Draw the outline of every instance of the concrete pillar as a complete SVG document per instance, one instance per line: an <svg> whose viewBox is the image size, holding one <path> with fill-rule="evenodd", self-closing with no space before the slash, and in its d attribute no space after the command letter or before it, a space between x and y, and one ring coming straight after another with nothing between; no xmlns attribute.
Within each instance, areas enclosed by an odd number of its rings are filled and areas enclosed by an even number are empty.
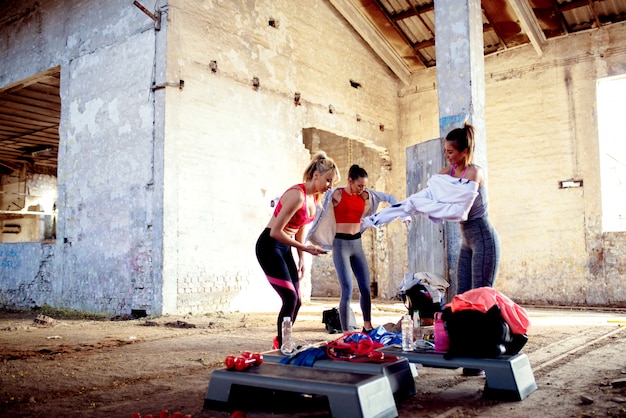
<svg viewBox="0 0 626 418"><path fill-rule="evenodd" d="M473 162L486 169L485 100L484 57L481 0L434 0L435 11L437 78L440 134L443 138L450 130L462 126L466 120L476 128L476 147ZM447 278L451 285L450 298L456 293L456 266L460 245L459 223L446 223L445 237L447 257Z"/></svg>

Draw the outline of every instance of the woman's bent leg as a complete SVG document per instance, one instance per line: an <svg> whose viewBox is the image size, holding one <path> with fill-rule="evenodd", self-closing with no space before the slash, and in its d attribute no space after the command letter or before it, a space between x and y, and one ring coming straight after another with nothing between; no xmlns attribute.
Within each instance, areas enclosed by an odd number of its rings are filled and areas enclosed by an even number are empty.
<svg viewBox="0 0 626 418"><path fill-rule="evenodd" d="M297 269L291 250L290 246L280 243L269 236L269 229L265 229L257 241L256 250L257 258L269 282L282 300L282 306L277 319L277 333L279 345L282 345L282 321L285 316L290 317L294 322L301 305L301 299Z"/></svg>

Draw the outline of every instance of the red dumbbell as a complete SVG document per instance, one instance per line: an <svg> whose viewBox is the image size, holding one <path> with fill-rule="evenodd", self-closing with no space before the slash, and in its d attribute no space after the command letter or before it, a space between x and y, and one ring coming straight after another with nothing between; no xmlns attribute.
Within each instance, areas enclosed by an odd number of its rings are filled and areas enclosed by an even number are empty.
<svg viewBox="0 0 626 418"><path fill-rule="evenodd" d="M243 356L239 357L235 359L235 369L241 371L246 369L251 366L256 366L260 365L263 361L263 357L260 353L256 353L251 355L251 356L247 358Z"/></svg>
<svg viewBox="0 0 626 418"><path fill-rule="evenodd" d="M263 363L263 355L259 353L242 352L242 356L238 357L230 355L231 356L227 356L224 362L227 369L235 369L240 371L246 369L251 366L257 366Z"/></svg>
<svg viewBox="0 0 626 418"><path fill-rule="evenodd" d="M232 355L230 355L226 357L224 362L227 369L234 369L235 367L235 362L237 357Z"/></svg>
<svg viewBox="0 0 626 418"><path fill-rule="evenodd" d="M262 364L264 359L262 354L260 353L256 353L252 354L252 358L257 362L253 365L256 366Z"/></svg>
<svg viewBox="0 0 626 418"><path fill-rule="evenodd" d="M254 359L256 362L250 365L257 366L263 363L263 355L259 353L252 353L248 351L244 351L246 352L242 352L241 356L246 359Z"/></svg>

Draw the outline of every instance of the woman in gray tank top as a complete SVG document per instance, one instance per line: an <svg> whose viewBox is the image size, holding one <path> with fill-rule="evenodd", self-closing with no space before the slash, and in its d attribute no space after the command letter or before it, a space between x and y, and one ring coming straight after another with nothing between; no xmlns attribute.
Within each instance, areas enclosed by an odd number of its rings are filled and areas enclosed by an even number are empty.
<svg viewBox="0 0 626 418"><path fill-rule="evenodd" d="M460 223L462 240L457 269L457 293L459 294L471 289L481 287L493 287L497 274L501 252L499 236L488 217L488 207L487 190L484 171L481 167L472 163L474 148L474 129L472 125L467 124L462 128L451 130L446 137L445 146L445 156L450 164L441 170L440 174L448 174L453 177L475 181L479 184L478 194L470 210L467 220Z"/></svg>
<svg viewBox="0 0 626 418"><path fill-rule="evenodd" d="M440 174L448 174L453 177L458 177L460 182L464 179L472 180L479 184L478 194L471 207L466 221L459 222L462 239L457 268L457 295L474 288L485 287L493 287L498 269L501 251L499 235L488 218L488 209L487 188L483 168L472 163L475 142L473 125L465 124L464 128L458 128L450 131L446 137L445 146L445 156L450 164L441 170ZM467 376L477 376L484 375L484 371L479 369L463 368L463 374Z"/></svg>

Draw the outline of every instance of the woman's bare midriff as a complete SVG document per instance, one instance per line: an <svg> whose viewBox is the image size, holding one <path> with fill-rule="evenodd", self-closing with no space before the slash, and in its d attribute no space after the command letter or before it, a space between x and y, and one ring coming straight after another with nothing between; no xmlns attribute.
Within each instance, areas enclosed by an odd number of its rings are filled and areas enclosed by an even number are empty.
<svg viewBox="0 0 626 418"><path fill-rule="evenodd" d="M286 227L283 230L283 232L292 238L294 238L295 234L299 231ZM274 219L275 218L272 218L266 227L271 229L273 227Z"/></svg>
<svg viewBox="0 0 626 418"><path fill-rule="evenodd" d="M336 226L336 233L340 233L349 234L353 235L359 233L361 228L360 223L356 224L357 223L337 223Z"/></svg>

